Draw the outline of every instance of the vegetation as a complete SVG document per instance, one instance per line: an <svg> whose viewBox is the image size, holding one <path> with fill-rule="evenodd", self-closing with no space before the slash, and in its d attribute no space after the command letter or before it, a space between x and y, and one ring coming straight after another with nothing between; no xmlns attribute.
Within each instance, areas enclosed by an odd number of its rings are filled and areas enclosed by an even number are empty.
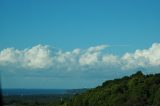
<svg viewBox="0 0 160 106"><path fill-rule="evenodd" d="M85 92L88 89L67 89L69 90L65 89L59 90L58 89L56 90L52 89L54 90L49 89L48 93L45 88L45 90L38 89L34 89L26 90L23 91L23 89L19 89L9 90L11 89L7 90L9 89L2 91L5 92L3 98L3 105L6 106L66 106L66 101L70 101L69 100L74 94L79 93ZM44 93L45 91L46 93L46 94ZM33 91L33 95L32 93ZM49 93L50 91L50 95Z"/></svg>
<svg viewBox="0 0 160 106"><path fill-rule="evenodd" d="M10 96L5 96L3 97L4 105L5 106L66 106L66 103L63 101L68 101L72 95L68 94L59 94L57 95L28 95L22 96L18 95Z"/></svg>
<svg viewBox="0 0 160 106"><path fill-rule="evenodd" d="M3 98L5 106L160 106L160 74L143 75L143 73L139 71L135 74L131 75L130 77L126 77L126 76L120 79L117 79L104 82L101 86L96 87L96 88L85 91L85 89L76 91L78 92L73 96L75 92L75 90L71 91L70 90L71 94L57 95L52 95L22 96L7 96Z"/></svg>
<svg viewBox="0 0 160 106"><path fill-rule="evenodd" d="M97 88L91 89L84 93L78 94L73 97L72 98L68 103L67 106L160 106L160 74L150 75L143 75L143 73L139 71L135 74L129 77L124 77L120 79L118 79L107 81L102 84L102 86L98 86Z"/></svg>

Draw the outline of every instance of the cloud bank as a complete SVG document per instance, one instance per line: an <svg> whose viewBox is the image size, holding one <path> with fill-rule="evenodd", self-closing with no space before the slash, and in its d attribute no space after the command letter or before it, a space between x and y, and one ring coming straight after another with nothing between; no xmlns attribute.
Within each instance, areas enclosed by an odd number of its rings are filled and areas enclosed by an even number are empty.
<svg viewBox="0 0 160 106"><path fill-rule="evenodd" d="M0 51L0 67L6 70L32 70L30 71L35 70L47 71L45 70L55 71L62 70L67 72L88 71L92 71L96 70L99 72L102 70L115 70L113 69L122 70L132 70L140 68L148 69L153 67L160 71L160 44L158 43L154 43L150 48L142 50L137 50L133 53L126 53L122 56L114 55L110 53L106 53L107 49L110 46L106 45L101 45L90 47L86 49L83 49L77 48L70 51L65 51L54 49L47 45L38 45L31 48L29 48L22 50L17 49L13 48L7 48Z"/></svg>

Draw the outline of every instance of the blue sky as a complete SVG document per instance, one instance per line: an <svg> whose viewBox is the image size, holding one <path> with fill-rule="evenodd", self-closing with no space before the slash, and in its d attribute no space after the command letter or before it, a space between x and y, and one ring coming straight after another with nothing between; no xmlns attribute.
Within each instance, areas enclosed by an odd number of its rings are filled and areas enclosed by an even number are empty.
<svg viewBox="0 0 160 106"><path fill-rule="evenodd" d="M79 48L82 50L80 54L85 54L90 47L95 47L96 50L97 45L108 45L107 49L102 48L94 54L98 52L105 54L106 53L122 57L128 52L133 54L138 49L142 50L152 48L154 48L154 43L159 43L160 41L160 1L158 0L92 0L83 0L79 1L71 0L16 0L0 0L0 52L4 51L4 49L13 47L17 50L23 50L27 48L32 50L33 46L34 47L39 50L46 51L45 45L56 48L64 53ZM70 88L91 87L95 86L101 82L106 79L112 79L118 76L114 75L108 75L104 78L101 77L101 73L97 79L95 76L96 72L91 74L93 74L93 78L86 79L85 77L86 73L79 73L73 72L73 75L82 75L83 81L80 80L81 78L74 80L75 78L65 76L67 74L63 73L64 77L59 77L48 79L42 75L38 75L44 77L38 77L37 78L37 73L42 74L49 73L48 71L42 72L37 72L35 76L23 78L23 76L28 76L28 73L24 72L14 72L14 74L9 72L3 72L5 70L10 70L5 68L5 66L1 66L0 70L4 73L1 77L4 77L2 81L2 87L9 88L16 88L20 87L25 88L41 88L40 82L48 82L45 87L54 88ZM21 69L16 70L32 70L29 68L24 67ZM25 85L24 86L23 82L30 82L32 79L32 83ZM125 74L129 74L131 72L122 72L121 76ZM54 69L42 69L40 70L56 70ZM9 64L8 68L9 67L16 64ZM54 51L50 49L47 48L47 50ZM68 84L69 80L72 82ZM53 75L56 74L51 72Z"/></svg>

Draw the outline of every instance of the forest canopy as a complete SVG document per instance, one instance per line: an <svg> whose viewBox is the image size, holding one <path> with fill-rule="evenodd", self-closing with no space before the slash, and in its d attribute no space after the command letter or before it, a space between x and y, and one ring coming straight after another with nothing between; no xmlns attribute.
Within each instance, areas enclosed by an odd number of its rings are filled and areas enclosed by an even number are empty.
<svg viewBox="0 0 160 106"><path fill-rule="evenodd" d="M140 71L138 71L138 72L128 77L126 76L120 79L110 80L103 83L102 86L99 86L93 89L91 89L84 93L75 95L70 101L69 100L68 106L160 106L160 74L155 74L145 75Z"/></svg>

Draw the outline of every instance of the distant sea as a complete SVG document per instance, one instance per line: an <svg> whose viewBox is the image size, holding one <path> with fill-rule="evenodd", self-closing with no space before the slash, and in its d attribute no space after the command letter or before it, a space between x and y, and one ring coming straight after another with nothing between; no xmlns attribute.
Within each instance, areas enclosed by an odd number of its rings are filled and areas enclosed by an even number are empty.
<svg viewBox="0 0 160 106"><path fill-rule="evenodd" d="M71 94L80 93L85 91L88 89L2 89L2 95L5 96L20 95L22 96L25 95L23 96L28 95L53 95L56 94L54 95L61 94Z"/></svg>

